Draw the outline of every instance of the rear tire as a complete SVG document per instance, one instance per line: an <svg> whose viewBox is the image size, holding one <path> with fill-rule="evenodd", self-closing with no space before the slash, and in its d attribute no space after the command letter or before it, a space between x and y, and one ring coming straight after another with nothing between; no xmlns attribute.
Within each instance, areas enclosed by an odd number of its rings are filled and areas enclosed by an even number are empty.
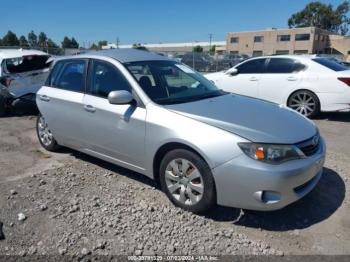
<svg viewBox="0 0 350 262"><path fill-rule="evenodd" d="M54 152L58 150L60 147L57 142L53 136L53 135L49 129L47 124L44 118L40 113L37 118L36 126L37 134L40 144L48 151Z"/></svg>
<svg viewBox="0 0 350 262"><path fill-rule="evenodd" d="M289 98L287 104L287 106L305 116L309 118L313 118L319 114L320 112L320 103L318 98L313 92L306 90L301 90L294 92Z"/></svg>
<svg viewBox="0 0 350 262"><path fill-rule="evenodd" d="M0 117L2 117L6 115L6 104L5 106L6 102L6 99L2 96L0 94Z"/></svg>
<svg viewBox="0 0 350 262"><path fill-rule="evenodd" d="M173 204L185 210L195 213L201 213L208 210L214 206L216 202L216 193L214 180L210 168L204 160L196 154L186 149L176 149L167 153L162 160L160 166L160 183L162 189Z"/></svg>

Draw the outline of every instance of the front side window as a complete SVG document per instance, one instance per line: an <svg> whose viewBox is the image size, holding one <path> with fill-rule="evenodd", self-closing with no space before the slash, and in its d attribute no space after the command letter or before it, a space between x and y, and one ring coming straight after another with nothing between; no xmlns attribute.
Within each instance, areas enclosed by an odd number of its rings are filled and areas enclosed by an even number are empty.
<svg viewBox="0 0 350 262"><path fill-rule="evenodd" d="M128 82L120 71L113 65L107 62L102 61L94 60L92 64L92 67L90 72L88 94L95 95L103 98L107 98L109 93L113 91L125 90L131 92L131 88Z"/></svg>
<svg viewBox="0 0 350 262"><path fill-rule="evenodd" d="M246 62L237 67L239 74L248 74L259 73L263 73L265 65L266 59L255 59Z"/></svg>
<svg viewBox="0 0 350 262"><path fill-rule="evenodd" d="M295 73L304 69L305 67L304 65L292 59L286 58L271 58L268 64L266 69L266 73L271 73L275 74L282 73Z"/></svg>
<svg viewBox="0 0 350 262"><path fill-rule="evenodd" d="M199 100L222 95L226 93L218 89L214 84L190 68L183 64L178 63L174 61L142 61L136 62L125 63L124 65L138 82L140 86L150 99L156 103L165 105L170 104L193 102Z"/></svg>
<svg viewBox="0 0 350 262"><path fill-rule="evenodd" d="M295 37L295 41L306 41L310 40L310 34L296 34Z"/></svg>
<svg viewBox="0 0 350 262"><path fill-rule="evenodd" d="M84 86L84 80L86 65L86 61L84 60L71 60L69 61L65 61L63 65L59 75L57 79L54 83L55 87L70 91L81 92L83 92Z"/></svg>

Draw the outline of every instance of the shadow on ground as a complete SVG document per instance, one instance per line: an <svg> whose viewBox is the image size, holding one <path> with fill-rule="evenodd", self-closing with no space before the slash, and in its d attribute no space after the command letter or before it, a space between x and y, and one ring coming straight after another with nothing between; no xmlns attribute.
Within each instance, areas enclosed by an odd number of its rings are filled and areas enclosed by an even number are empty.
<svg viewBox="0 0 350 262"><path fill-rule="evenodd" d="M306 196L302 199L280 210L267 212L257 211L251 211L245 210L243 216L236 222L241 209L218 206L202 215L208 218L217 221L231 222L239 226L244 226L254 228L260 228L271 231L283 231L306 228L323 221L332 215L341 205L345 197L346 188L342 178L334 171L328 168L324 168L324 172L317 186ZM121 167L104 161L70 149L63 148L60 152L70 154L79 159L96 165L129 178L153 187L160 189L157 183L151 179L143 175Z"/></svg>
<svg viewBox="0 0 350 262"><path fill-rule="evenodd" d="M330 112L328 113L321 113L320 116L315 119L316 120L325 120L339 122L350 122L350 112Z"/></svg>
<svg viewBox="0 0 350 262"><path fill-rule="evenodd" d="M302 199L280 210L267 212L255 211L246 211L239 221L233 224L243 226L254 228L261 228L270 231L282 231L306 228L323 221L332 215L341 205L345 197L346 188L342 178L334 171L324 167L324 173L315 189ZM235 221L239 215L240 210L231 208L222 207L218 207L211 211L207 217L217 221Z"/></svg>

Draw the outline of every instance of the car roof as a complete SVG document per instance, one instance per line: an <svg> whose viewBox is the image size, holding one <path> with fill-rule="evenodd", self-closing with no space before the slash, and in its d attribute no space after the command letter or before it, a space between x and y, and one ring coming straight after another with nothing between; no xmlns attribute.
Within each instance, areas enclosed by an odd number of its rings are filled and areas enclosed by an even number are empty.
<svg viewBox="0 0 350 262"><path fill-rule="evenodd" d="M166 56L162 56L158 54L152 52L141 50L130 48L123 48L121 49L112 49L96 51L93 51L78 55L68 57L64 57L61 59L83 58L88 58L103 57L107 57L115 59L122 63L134 62L141 61L174 61Z"/></svg>
<svg viewBox="0 0 350 262"><path fill-rule="evenodd" d="M0 59L4 59L15 58L24 56L37 55L49 55L46 53L41 51L35 50L17 49L0 49Z"/></svg>

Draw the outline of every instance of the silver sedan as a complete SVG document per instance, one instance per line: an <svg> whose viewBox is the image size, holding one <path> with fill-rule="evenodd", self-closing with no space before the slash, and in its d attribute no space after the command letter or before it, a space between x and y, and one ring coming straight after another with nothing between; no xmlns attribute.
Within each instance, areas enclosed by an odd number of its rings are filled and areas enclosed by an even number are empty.
<svg viewBox="0 0 350 262"><path fill-rule="evenodd" d="M301 198L313 189L321 177L325 156L325 144L314 124L303 116L287 108L268 102L223 92L201 75L179 62L148 52L129 49L116 49L63 58L55 61L45 85L37 93L37 104L41 113L38 118L37 129L39 141L45 149L53 151L62 146L69 147L104 160L130 169L156 180L172 202L179 207L194 212L203 212L216 204L255 210L272 210L279 209Z"/></svg>

